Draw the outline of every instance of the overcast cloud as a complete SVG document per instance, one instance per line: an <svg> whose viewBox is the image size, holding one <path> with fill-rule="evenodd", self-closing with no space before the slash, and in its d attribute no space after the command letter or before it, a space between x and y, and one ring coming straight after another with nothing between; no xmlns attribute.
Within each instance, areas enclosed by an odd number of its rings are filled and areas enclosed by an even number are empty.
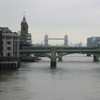
<svg viewBox="0 0 100 100"><path fill-rule="evenodd" d="M87 37L96 36L100 36L100 0L0 0L0 26L5 26L9 27L12 31L19 31L20 29L20 24L22 20L23 14L25 12L26 17L29 27L29 32L33 34L32 35L33 43L39 43L44 39L44 35L48 33L49 37L63 37L67 34L69 38L69 40L73 42L74 43L82 42L86 43L86 41ZM56 42L59 43L59 41Z"/></svg>

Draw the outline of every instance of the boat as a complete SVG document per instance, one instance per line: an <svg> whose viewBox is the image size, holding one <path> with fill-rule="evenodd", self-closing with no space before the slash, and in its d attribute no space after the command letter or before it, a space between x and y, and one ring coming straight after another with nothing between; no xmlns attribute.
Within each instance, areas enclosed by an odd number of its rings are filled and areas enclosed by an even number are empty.
<svg viewBox="0 0 100 100"><path fill-rule="evenodd" d="M24 57L20 57L20 61L23 62L36 62L40 60L41 60L41 59L35 56L22 56Z"/></svg>

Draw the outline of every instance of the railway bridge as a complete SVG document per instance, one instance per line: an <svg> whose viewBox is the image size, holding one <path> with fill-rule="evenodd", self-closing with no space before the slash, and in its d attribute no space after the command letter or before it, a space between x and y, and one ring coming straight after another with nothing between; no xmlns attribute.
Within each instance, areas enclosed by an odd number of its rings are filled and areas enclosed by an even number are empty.
<svg viewBox="0 0 100 100"><path fill-rule="evenodd" d="M51 59L50 66L51 69L55 69L57 65L57 61L56 61L58 57L59 61L62 61L62 56L70 54L78 53L81 54L86 54L93 55L93 60L94 62L99 61L100 53L100 48L96 48L82 47L71 47L57 46L46 46L48 47L44 46L38 47L40 46L34 47L31 46L27 47L22 47L19 52L21 53L19 54L35 54L47 57Z"/></svg>

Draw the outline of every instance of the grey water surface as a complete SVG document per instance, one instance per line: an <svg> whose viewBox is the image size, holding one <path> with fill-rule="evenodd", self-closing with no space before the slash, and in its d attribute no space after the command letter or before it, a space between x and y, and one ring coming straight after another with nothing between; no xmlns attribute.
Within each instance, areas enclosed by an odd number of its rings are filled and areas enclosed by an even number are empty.
<svg viewBox="0 0 100 100"><path fill-rule="evenodd" d="M100 100L100 62L93 62L93 58L91 57L86 57L86 55L72 54L74 55L64 56L63 58L63 62L57 62L57 69L50 69L50 60L47 58L41 58L43 59L38 62L32 63L21 63L21 67L17 70L16 71L12 71L0 72L0 100Z"/></svg>

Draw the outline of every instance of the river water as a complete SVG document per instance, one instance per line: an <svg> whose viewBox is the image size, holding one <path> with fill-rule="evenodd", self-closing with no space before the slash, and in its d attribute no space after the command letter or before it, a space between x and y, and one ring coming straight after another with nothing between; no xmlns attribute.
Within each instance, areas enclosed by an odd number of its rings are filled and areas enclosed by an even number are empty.
<svg viewBox="0 0 100 100"><path fill-rule="evenodd" d="M4 72L0 72L0 100L100 100L100 62L93 62L93 58L91 57L86 57L85 55L73 54L75 55L64 56L63 58L63 62L57 62L57 69L50 69L50 60L47 58L41 58L43 59L38 62L32 63L22 63L20 68L18 70L14 71Z"/></svg>

